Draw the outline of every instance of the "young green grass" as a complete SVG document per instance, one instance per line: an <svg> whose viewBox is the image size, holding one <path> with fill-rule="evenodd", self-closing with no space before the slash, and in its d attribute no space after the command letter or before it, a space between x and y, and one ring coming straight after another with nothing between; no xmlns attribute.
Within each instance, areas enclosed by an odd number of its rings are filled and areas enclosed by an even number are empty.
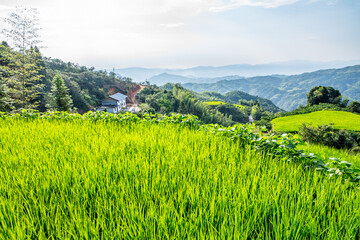
<svg viewBox="0 0 360 240"><path fill-rule="evenodd" d="M360 115L348 112L340 111L317 111L312 113L296 115L289 116L277 118L272 120L272 124L275 131L282 132L298 132L303 123L315 125L334 124L334 129L344 129L349 130L360 131Z"/></svg>
<svg viewBox="0 0 360 240"><path fill-rule="evenodd" d="M72 120L51 120L0 119L0 239L7 239L56 239L169 239L226 238L243 239L358 239L360 235L360 197L359 190L346 183L341 183L341 178L329 178L315 171L305 171L298 165L282 161L277 161L248 149L239 148L239 144L229 139L210 135L174 124L129 123L125 124Z"/></svg>
<svg viewBox="0 0 360 240"><path fill-rule="evenodd" d="M334 158L338 158L342 161L347 161L354 164L357 168L360 168L360 154L355 155L351 153L351 150L347 149L337 149L326 146L320 145L311 144L307 144L305 145L299 146L298 149L302 149L307 153L313 153L324 159Z"/></svg>
<svg viewBox="0 0 360 240"><path fill-rule="evenodd" d="M203 103L206 103L204 104L211 106L215 106L219 105L226 104L225 102L221 101L207 101Z"/></svg>
<svg viewBox="0 0 360 240"><path fill-rule="evenodd" d="M224 104L226 104L226 102L220 101L205 101L207 102L203 102L207 105L212 106L216 106ZM243 110L245 107L243 105L237 104L232 104L240 110Z"/></svg>

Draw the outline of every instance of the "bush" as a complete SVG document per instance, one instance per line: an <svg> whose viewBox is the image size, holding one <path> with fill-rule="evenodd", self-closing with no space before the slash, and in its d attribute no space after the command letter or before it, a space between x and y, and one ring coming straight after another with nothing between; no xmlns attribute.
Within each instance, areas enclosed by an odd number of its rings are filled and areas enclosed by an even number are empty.
<svg viewBox="0 0 360 240"><path fill-rule="evenodd" d="M360 102L356 101L352 101L349 106L348 108L350 112L356 113L360 113Z"/></svg>
<svg viewBox="0 0 360 240"><path fill-rule="evenodd" d="M344 129L340 130L335 130L332 126L328 125L314 126L303 124L300 129L299 133L303 140L311 143L320 144L332 147L339 149L345 148L350 149L359 146L360 140L360 134L353 131L345 130Z"/></svg>

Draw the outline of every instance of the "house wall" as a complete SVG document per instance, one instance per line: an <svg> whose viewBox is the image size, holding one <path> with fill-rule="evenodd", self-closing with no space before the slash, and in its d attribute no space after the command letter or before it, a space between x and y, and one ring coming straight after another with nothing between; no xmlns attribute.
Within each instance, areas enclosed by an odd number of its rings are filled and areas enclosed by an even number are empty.
<svg viewBox="0 0 360 240"><path fill-rule="evenodd" d="M102 102L102 106L114 106L118 105L118 102L115 100L105 100Z"/></svg>
<svg viewBox="0 0 360 240"><path fill-rule="evenodd" d="M102 106L108 106L107 111L107 112L111 113L115 113L115 114L119 112L124 108L126 108L126 98L122 99L118 101L114 99L110 98L108 98L102 101ZM112 108L109 107L111 106Z"/></svg>

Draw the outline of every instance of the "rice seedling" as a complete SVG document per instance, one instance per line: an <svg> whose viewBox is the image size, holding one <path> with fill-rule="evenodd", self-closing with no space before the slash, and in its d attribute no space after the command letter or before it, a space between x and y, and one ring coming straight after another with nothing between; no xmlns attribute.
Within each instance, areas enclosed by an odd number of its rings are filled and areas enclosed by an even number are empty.
<svg viewBox="0 0 360 240"><path fill-rule="evenodd" d="M299 149L303 149L305 152L309 153L313 153L325 159L332 158L338 158L344 161L347 161L352 163L358 168L360 168L360 154L355 155L351 153L351 149L337 149L326 146L311 144L306 144L300 147L299 145Z"/></svg>
<svg viewBox="0 0 360 240"><path fill-rule="evenodd" d="M298 132L303 123L309 124L317 126L317 125L332 124L335 129L344 129L349 130L360 131L360 115L348 112L340 111L318 111L313 113L294 115L277 118L271 121L274 129L279 132Z"/></svg>
<svg viewBox="0 0 360 240"><path fill-rule="evenodd" d="M340 178L329 178L317 171L304 171L302 166L293 162L279 161L264 153L254 151L237 140L193 130L180 124L166 123L154 124L150 121L133 120L118 122L107 120L85 121L66 116L61 119L53 118L45 120L41 118L0 118L0 238L7 239L43 238L124 239L234 238L241 239L358 239L360 235L360 197L358 188Z"/></svg>

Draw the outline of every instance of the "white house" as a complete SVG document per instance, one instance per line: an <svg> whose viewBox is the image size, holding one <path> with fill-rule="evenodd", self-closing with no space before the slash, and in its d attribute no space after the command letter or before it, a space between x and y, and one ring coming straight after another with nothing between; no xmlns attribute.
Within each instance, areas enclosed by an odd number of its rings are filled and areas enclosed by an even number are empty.
<svg viewBox="0 0 360 240"><path fill-rule="evenodd" d="M116 94L110 96L102 101L102 105L96 109L98 110L96 111L103 112L101 111L106 111L110 113L115 113L115 114L124 109L126 109L126 100L127 96L120 93L116 93Z"/></svg>

